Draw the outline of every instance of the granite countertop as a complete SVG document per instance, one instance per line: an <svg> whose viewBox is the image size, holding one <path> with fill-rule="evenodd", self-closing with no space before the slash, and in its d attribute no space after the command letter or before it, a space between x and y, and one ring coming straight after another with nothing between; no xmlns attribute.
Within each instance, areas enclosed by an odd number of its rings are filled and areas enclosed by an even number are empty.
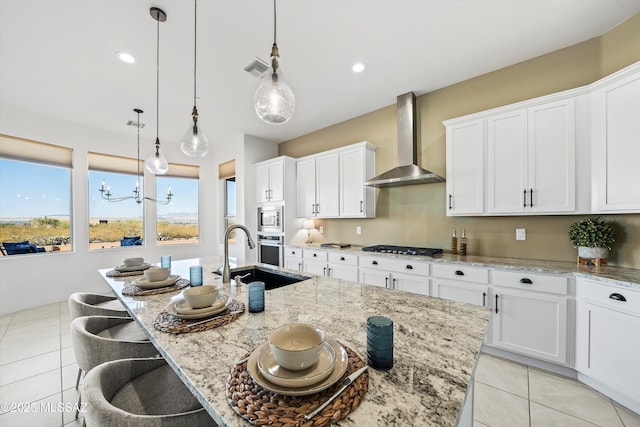
<svg viewBox="0 0 640 427"><path fill-rule="evenodd" d="M220 426L245 426L250 425L235 413L226 401L225 384L234 363L266 340L271 331L285 323L298 322L312 323L324 329L328 335L349 347L366 360L366 318L372 315L388 315L394 322L394 367L386 372L369 369L369 388L359 407L339 424L342 426L382 426L395 425L454 426L461 411L483 341L490 314L488 309L460 303L329 278L318 277L266 292L265 311L261 313L244 313L232 323L206 331L176 335L157 331L152 324L154 317L172 301L180 299L180 292L141 297L122 296L122 287L136 277L120 279L106 277L107 268L99 272L149 336L164 357L198 398ZM187 277L189 265L203 264L206 283L212 283L247 304L246 286L232 287L211 273L221 265L220 256L173 262L172 273Z"/></svg>
<svg viewBox="0 0 640 427"><path fill-rule="evenodd" d="M612 266L602 266L598 267L583 265L577 265L577 262L570 262L512 258L468 255L464 256L445 253L436 257L380 253L362 251L362 246L352 245L348 248L341 249L333 248L324 248L317 244L309 245L286 245L290 247L305 249L350 252L362 256L379 256L430 262L435 263L448 263L487 268L525 271L550 274L559 274L595 280L606 283L633 288L640 290L640 269L636 269Z"/></svg>

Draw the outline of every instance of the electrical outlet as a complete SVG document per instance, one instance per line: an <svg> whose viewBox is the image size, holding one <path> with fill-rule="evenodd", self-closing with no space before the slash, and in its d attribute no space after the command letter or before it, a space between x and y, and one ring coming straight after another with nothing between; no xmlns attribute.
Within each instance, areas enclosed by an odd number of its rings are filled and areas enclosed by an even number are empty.
<svg viewBox="0 0 640 427"><path fill-rule="evenodd" d="M325 227L321 226L319 228L319 233L322 234L324 233L324 228Z"/></svg>
<svg viewBox="0 0 640 427"><path fill-rule="evenodd" d="M357 235L361 235L362 233L361 226L357 226L356 229L356 233Z"/></svg>
<svg viewBox="0 0 640 427"><path fill-rule="evenodd" d="M516 229L516 240L526 240L526 229Z"/></svg>

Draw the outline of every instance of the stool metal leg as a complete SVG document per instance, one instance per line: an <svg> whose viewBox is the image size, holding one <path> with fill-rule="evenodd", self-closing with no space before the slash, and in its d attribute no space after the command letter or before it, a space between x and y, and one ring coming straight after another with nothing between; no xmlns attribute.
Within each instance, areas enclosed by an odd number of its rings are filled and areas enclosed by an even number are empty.
<svg viewBox="0 0 640 427"><path fill-rule="evenodd" d="M78 419L79 415L79 413L81 405L81 399L82 397L80 392L79 391L79 396L76 410L75 415L75 419Z"/></svg>
<svg viewBox="0 0 640 427"><path fill-rule="evenodd" d="M80 367L78 370L77 378L75 387L77 391L78 390L79 384L81 377L82 373L82 369Z"/></svg>

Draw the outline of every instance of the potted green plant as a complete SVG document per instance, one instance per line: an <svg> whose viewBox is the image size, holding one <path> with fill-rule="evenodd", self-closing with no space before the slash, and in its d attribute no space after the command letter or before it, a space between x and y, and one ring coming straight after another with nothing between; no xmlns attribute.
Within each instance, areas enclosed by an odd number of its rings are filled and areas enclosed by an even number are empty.
<svg viewBox="0 0 640 427"><path fill-rule="evenodd" d="M616 235L615 231L611 225L597 216L596 218L586 218L573 223L568 230L568 235L569 239L574 246L578 248L578 255L582 258L591 258L606 259L611 248L611 244L615 241Z"/></svg>

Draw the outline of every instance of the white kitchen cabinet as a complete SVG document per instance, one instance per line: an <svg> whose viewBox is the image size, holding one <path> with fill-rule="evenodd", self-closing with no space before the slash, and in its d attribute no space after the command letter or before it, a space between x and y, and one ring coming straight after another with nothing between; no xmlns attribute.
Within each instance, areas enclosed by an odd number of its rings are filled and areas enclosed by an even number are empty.
<svg viewBox="0 0 640 427"><path fill-rule="evenodd" d="M485 161L484 157L485 149L485 121L481 119L476 119L460 123L450 124L445 121L446 131L446 172L447 216L461 215L480 214L484 213L484 180L485 174L484 169Z"/></svg>
<svg viewBox="0 0 640 427"><path fill-rule="evenodd" d="M490 302L489 289L489 270L485 268L473 267L457 264L435 263L432 266L431 292L432 296L481 306L489 306Z"/></svg>
<svg viewBox="0 0 640 427"><path fill-rule="evenodd" d="M354 254L343 253L311 249L303 249L303 266L304 271L322 276L357 282L358 280L358 256Z"/></svg>
<svg viewBox="0 0 640 427"><path fill-rule="evenodd" d="M487 117L487 213L494 214L534 213L551 213L574 212L576 208L575 197L576 188L575 179L576 148L575 127L575 98L568 98Z"/></svg>
<svg viewBox="0 0 640 427"><path fill-rule="evenodd" d="M363 183L375 175L375 147L370 143L366 142L362 142L340 150L339 155L340 181L340 217L375 217L375 191L374 187L366 186Z"/></svg>
<svg viewBox="0 0 640 427"><path fill-rule="evenodd" d="M636 412L640 412L640 365L637 360L640 353L640 292L627 288L602 284L583 279L578 281L576 288L577 310L576 368L580 374L579 379L608 395Z"/></svg>
<svg viewBox="0 0 640 427"><path fill-rule="evenodd" d="M303 271L303 266L302 249L297 248L289 246L285 246L284 251L284 267L290 269L299 271Z"/></svg>
<svg viewBox="0 0 640 427"><path fill-rule="evenodd" d="M258 203L267 202L280 202L284 201L285 195L285 179L287 163L294 164L295 160L286 156L282 156L277 158L261 162L255 164L256 192L256 198ZM293 179L292 175L289 179Z"/></svg>
<svg viewBox="0 0 640 427"><path fill-rule="evenodd" d="M338 152L332 151L328 153L306 157L298 160L297 167L297 211L298 217L339 217L339 156Z"/></svg>
<svg viewBox="0 0 640 427"><path fill-rule="evenodd" d="M420 261L417 261L380 256L359 256L359 262L360 282L382 287L416 293L424 295L429 295L429 263Z"/></svg>
<svg viewBox="0 0 640 427"><path fill-rule="evenodd" d="M568 313L567 296L568 286L566 277L537 274L515 271L494 271L492 283L493 312L492 321L492 338L489 345L555 363L567 364L567 325Z"/></svg>
<svg viewBox="0 0 640 427"><path fill-rule="evenodd" d="M640 212L640 169L637 162L640 157L640 121L637 116L640 109L640 62L624 69L592 85L591 99L592 103L591 119L592 127L592 207L593 213L629 213Z"/></svg>

